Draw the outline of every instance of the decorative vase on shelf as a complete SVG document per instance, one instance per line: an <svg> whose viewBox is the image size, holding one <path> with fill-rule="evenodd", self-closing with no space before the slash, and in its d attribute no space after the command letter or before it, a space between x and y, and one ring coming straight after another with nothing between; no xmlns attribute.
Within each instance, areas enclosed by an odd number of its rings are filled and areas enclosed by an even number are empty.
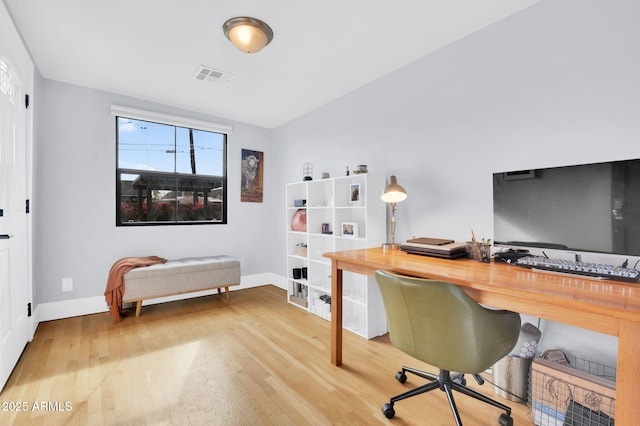
<svg viewBox="0 0 640 426"><path fill-rule="evenodd" d="M303 181L308 181L313 179L313 168L312 163L304 163L303 166Z"/></svg>

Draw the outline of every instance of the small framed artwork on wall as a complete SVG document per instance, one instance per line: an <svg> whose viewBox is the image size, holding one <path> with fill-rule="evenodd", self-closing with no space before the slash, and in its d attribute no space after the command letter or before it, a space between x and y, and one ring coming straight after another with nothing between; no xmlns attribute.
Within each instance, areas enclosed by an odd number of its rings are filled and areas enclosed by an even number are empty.
<svg viewBox="0 0 640 426"><path fill-rule="evenodd" d="M349 222L343 222L342 225L342 231L341 235L347 237L358 237L358 225L357 223Z"/></svg>
<svg viewBox="0 0 640 426"><path fill-rule="evenodd" d="M263 152L254 150L242 149L241 158L241 175L242 179L241 186L241 202L263 202L263 180L264 158Z"/></svg>

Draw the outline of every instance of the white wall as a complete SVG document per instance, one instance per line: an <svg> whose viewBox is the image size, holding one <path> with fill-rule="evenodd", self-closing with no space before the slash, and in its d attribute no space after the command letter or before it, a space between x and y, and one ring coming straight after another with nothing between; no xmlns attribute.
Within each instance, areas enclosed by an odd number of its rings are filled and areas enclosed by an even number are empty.
<svg viewBox="0 0 640 426"><path fill-rule="evenodd" d="M492 238L492 172L640 157L640 48L640 2L629 0L606 2L599 0L546 0L380 79L284 126L275 131L274 155L282 172L276 176L275 219L279 223L273 235L280 257L277 272L284 275L284 186L286 182L300 180L303 162L312 161L316 178L323 170L342 175L347 165L368 164L370 172L395 175L408 192L408 199L399 205L397 239L403 240L414 235L452 238L467 241L473 228L478 237ZM544 345L551 347L567 344L608 363L615 359L616 339L543 321Z"/></svg>
<svg viewBox="0 0 640 426"><path fill-rule="evenodd" d="M109 270L115 260L128 256L158 255L169 258L218 254L227 254L243 259L242 276L262 274L271 270L269 259L270 241L263 236L271 224L274 174L276 170L272 163L272 131L266 129L186 111L45 79L39 79L33 105L36 109L35 174L36 193L33 202L34 228L35 300L39 306L60 301L99 297L103 295ZM115 227L115 154L115 118L109 113L112 104L148 110L229 125L234 129L228 139L228 224L140 227ZM242 148L263 151L265 158L264 203L240 203L240 163ZM61 279L72 277L74 291L62 293Z"/></svg>

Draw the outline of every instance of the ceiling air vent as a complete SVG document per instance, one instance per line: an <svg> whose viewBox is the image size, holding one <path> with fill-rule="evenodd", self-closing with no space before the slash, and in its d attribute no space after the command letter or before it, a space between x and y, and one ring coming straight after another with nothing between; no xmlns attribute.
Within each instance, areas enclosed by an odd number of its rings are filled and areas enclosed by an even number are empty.
<svg viewBox="0 0 640 426"><path fill-rule="evenodd" d="M225 86L229 84L233 79L234 75L229 73L214 69L214 68L201 65L199 66L194 75L194 79L204 81L215 83L221 86Z"/></svg>

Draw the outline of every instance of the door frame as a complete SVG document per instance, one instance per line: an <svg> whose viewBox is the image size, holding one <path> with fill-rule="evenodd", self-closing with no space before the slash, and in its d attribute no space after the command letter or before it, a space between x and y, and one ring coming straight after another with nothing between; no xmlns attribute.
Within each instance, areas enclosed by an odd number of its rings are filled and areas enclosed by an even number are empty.
<svg viewBox="0 0 640 426"><path fill-rule="evenodd" d="M31 315L27 317L27 336L28 342L32 341L38 324L35 313L36 309L33 302L34 291L33 276L33 215L32 210L33 188L33 169L34 109L32 103L35 81L35 66L18 32L4 3L0 1L0 34L5 42L7 51L3 52L13 68L13 72L17 74L22 86L18 101L21 108L25 108L24 125L23 133L24 137L25 163L24 173L25 203L29 199L29 212L26 216L25 242L26 250L26 267L25 276L27 289L26 290L27 303L31 305ZM26 104L25 94L29 96L29 105Z"/></svg>

